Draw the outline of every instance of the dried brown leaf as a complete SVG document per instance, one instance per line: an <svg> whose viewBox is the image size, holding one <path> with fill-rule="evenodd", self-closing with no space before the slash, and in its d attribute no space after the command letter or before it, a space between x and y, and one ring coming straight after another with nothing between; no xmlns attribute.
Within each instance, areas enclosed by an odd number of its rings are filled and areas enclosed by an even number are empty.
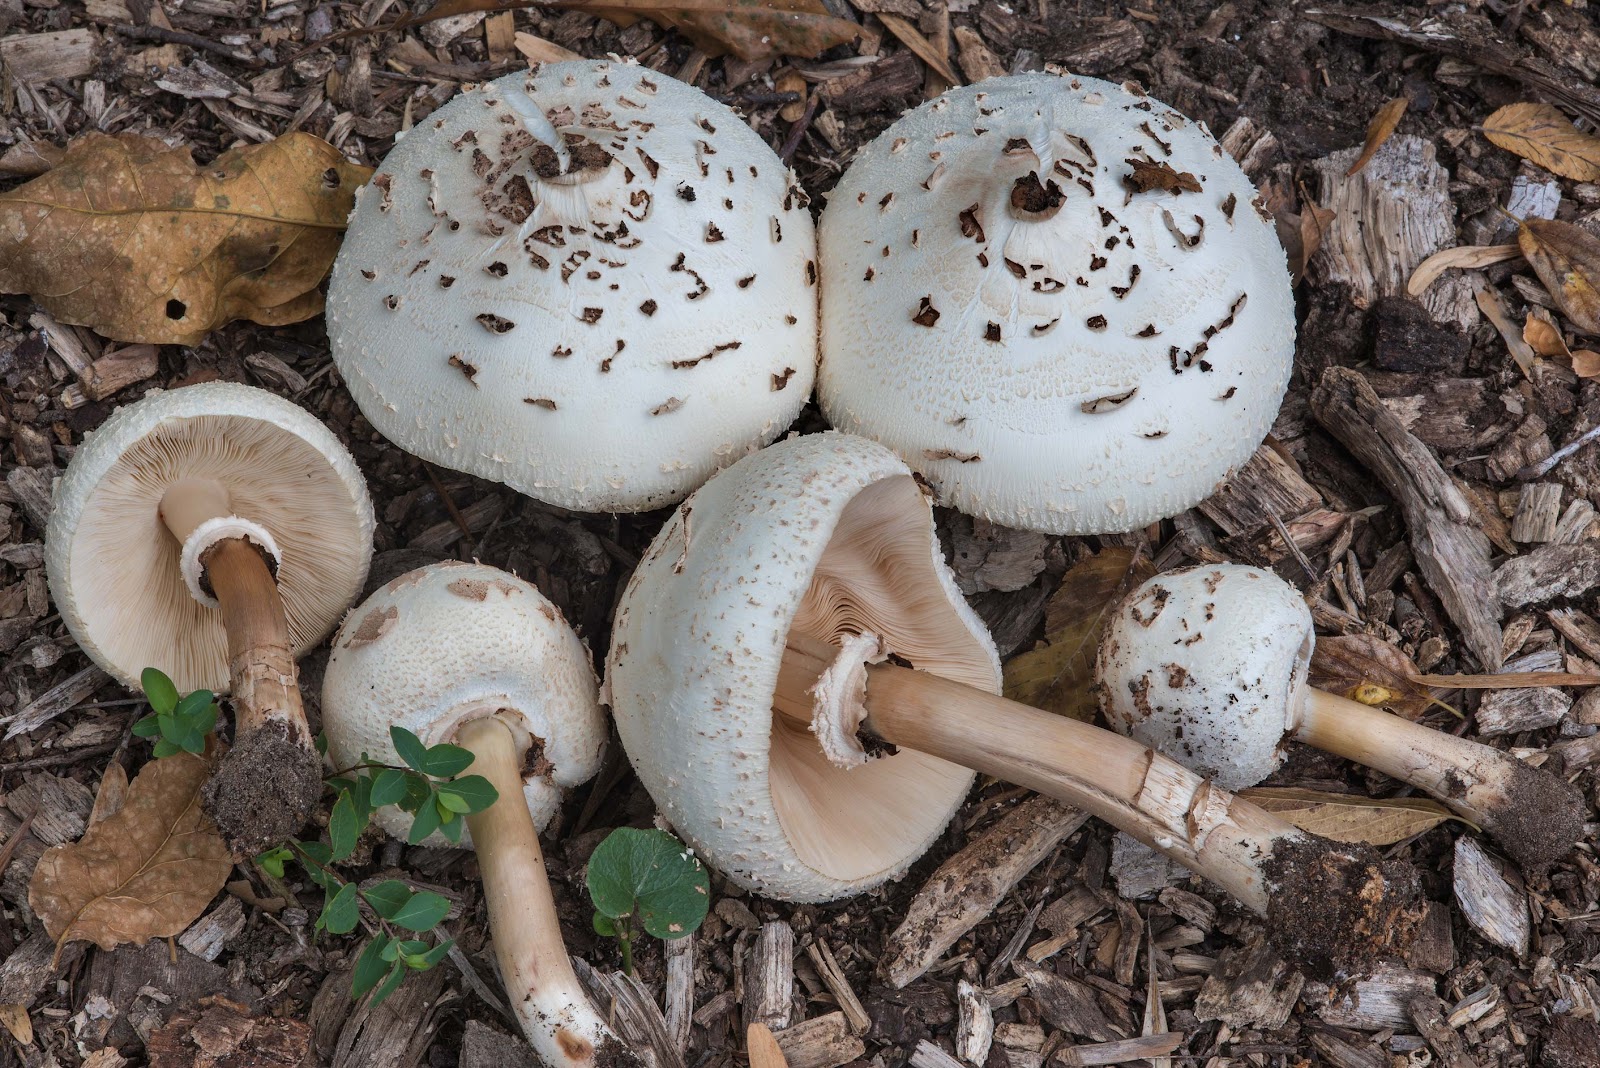
<svg viewBox="0 0 1600 1068"><path fill-rule="evenodd" d="M1514 360L1524 374L1530 376L1536 357L1531 347L1525 342L1511 317L1510 312L1498 291L1484 284L1474 291L1474 298L1479 308L1500 334Z"/></svg>
<svg viewBox="0 0 1600 1068"><path fill-rule="evenodd" d="M1365 843L1376 846L1390 845L1432 828L1447 819L1458 818L1436 801L1415 798L1393 799L1372 799L1363 795L1343 794L1292 788L1252 788L1240 791L1239 795L1308 832L1342 843Z"/></svg>
<svg viewBox="0 0 1600 1068"><path fill-rule="evenodd" d="M4 1003L0 1005L0 1023L19 1045L26 1046L32 1045L35 1037L30 1017L24 1004Z"/></svg>
<svg viewBox="0 0 1600 1068"><path fill-rule="evenodd" d="M1410 97L1402 96L1385 103L1375 114L1369 125L1362 151L1344 177L1352 177L1364 168L1381 147L1393 134L1410 104Z"/></svg>
<svg viewBox="0 0 1600 1068"><path fill-rule="evenodd" d="M1489 246L1459 246L1439 251L1426 258L1414 271L1407 283L1407 294L1419 298L1447 269L1473 269L1520 258L1522 254L1520 247L1514 243Z"/></svg>
<svg viewBox="0 0 1600 1068"><path fill-rule="evenodd" d="M1126 593L1155 573L1149 561L1126 548L1108 548L1070 568L1046 608L1045 645L1014 657L1004 668L1005 695L1013 700L1085 722L1094 720L1098 708L1094 690L1094 671L1097 649L1107 619Z"/></svg>
<svg viewBox="0 0 1600 1068"><path fill-rule="evenodd" d="M1581 378L1590 379L1600 377L1600 352L1586 349L1572 351L1572 369Z"/></svg>
<svg viewBox="0 0 1600 1068"><path fill-rule="evenodd" d="M0 196L0 292L28 294L58 319L122 341L193 345L222 323L242 318L271 326L316 316L323 304L318 287L335 257L356 189L372 171L349 163L331 145L304 132L228 151L207 167L197 167L186 148L171 148L152 137L90 133L73 144L59 164L44 175Z"/></svg>
<svg viewBox="0 0 1600 1068"><path fill-rule="evenodd" d="M78 842L51 848L40 858L29 886L29 903L58 944L84 939L108 950L125 943L142 944L151 938L176 936L198 917L225 882L232 863L226 844L201 808L200 790L210 771L211 761L184 752L147 763L130 785L119 811L92 826Z"/></svg>
<svg viewBox="0 0 1600 1068"><path fill-rule="evenodd" d="M1496 674L1419 674L1412 676L1411 681L1419 685L1444 689L1497 690L1536 687L1579 687L1600 685L1600 676L1552 671Z"/></svg>
<svg viewBox="0 0 1600 1068"><path fill-rule="evenodd" d="M951 85L961 85L963 80L956 74L947 57L939 52L908 18L887 12L878 12L877 17L891 33Z"/></svg>
<svg viewBox="0 0 1600 1068"><path fill-rule="evenodd" d="M1319 206L1302 183L1299 187L1302 209L1298 218L1299 228L1299 256L1291 261L1292 284L1297 286L1306 275L1313 257L1319 249L1336 215L1332 209Z"/></svg>
<svg viewBox="0 0 1600 1068"><path fill-rule="evenodd" d="M1600 240L1579 226L1554 220L1528 219L1519 222L1518 244L1559 309L1580 331L1600 335Z"/></svg>
<svg viewBox="0 0 1600 1068"><path fill-rule="evenodd" d="M789 1068L783 1052L771 1030L763 1023L755 1022L750 1024L747 1030L747 1051L750 1068Z"/></svg>
<svg viewBox="0 0 1600 1068"><path fill-rule="evenodd" d="M640 18L677 30L710 57L731 53L742 60L751 61L779 55L814 58L829 48L852 41L863 32L856 23L830 15L821 0L604 0L598 3L568 0L444 0L419 17L407 17L363 32L407 28L451 16L482 11L499 12L533 7L581 10L625 26Z"/></svg>
<svg viewBox="0 0 1600 1068"><path fill-rule="evenodd" d="M1167 163L1130 158L1124 160L1132 169L1131 173L1123 178L1125 183L1133 192L1150 192L1154 191L1169 192L1175 195L1185 192L1201 192L1202 186L1191 172L1179 172Z"/></svg>
<svg viewBox="0 0 1600 1068"><path fill-rule="evenodd" d="M124 805L130 784L125 770L120 762L112 760L107 766L102 776L87 823L91 827L116 814Z"/></svg>
<svg viewBox="0 0 1600 1068"><path fill-rule="evenodd" d="M1560 109L1550 104L1526 102L1501 107L1485 120L1483 132L1492 143L1533 162L1555 174L1583 182L1600 181L1600 138L1579 131Z"/></svg>
<svg viewBox="0 0 1600 1068"><path fill-rule="evenodd" d="M1400 649L1371 635L1358 634L1320 638L1315 645L1308 681L1315 687L1371 706L1384 708L1407 719L1417 720L1434 700L1425 688L1411 680L1420 672L1415 662Z"/></svg>
<svg viewBox="0 0 1600 1068"><path fill-rule="evenodd" d="M1531 314L1524 325L1522 336L1524 340L1537 355L1548 358L1561 358L1569 361L1573 356L1558 329L1547 320Z"/></svg>

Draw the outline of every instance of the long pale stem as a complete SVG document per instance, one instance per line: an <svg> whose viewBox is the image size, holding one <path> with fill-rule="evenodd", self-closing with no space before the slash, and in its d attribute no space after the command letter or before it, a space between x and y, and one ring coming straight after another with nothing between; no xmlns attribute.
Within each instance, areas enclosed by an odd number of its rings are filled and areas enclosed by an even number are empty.
<svg viewBox="0 0 1600 1068"><path fill-rule="evenodd" d="M1300 963L1318 967L1356 965L1405 935L1403 919L1415 888L1390 885L1369 850L1339 847L1311 835L1212 784L1176 762L1119 734L1013 702L925 672L879 663L866 668L863 729L886 742L927 753L1044 793L1093 813L1214 882L1268 920ZM788 719L810 722L814 709L809 687L828 666L831 647L791 632L780 674L775 709ZM1324 911L1319 921L1330 928L1321 937L1296 941L1310 921L1296 914L1313 903Z"/></svg>
<svg viewBox="0 0 1600 1068"><path fill-rule="evenodd" d="M494 717L471 720L458 730L455 741L475 755L470 771L487 778L500 795L489 808L466 817L481 872L496 956L511 1005L530 1043L546 1065L556 1068L590 1068L639 1064L637 1057L624 1047L591 1005L573 969L564 944L536 829L522 796L521 753L511 729Z"/></svg>
<svg viewBox="0 0 1600 1068"><path fill-rule="evenodd" d="M1297 740L1372 768L1426 792L1492 835L1521 866L1538 867L1564 856L1583 835L1584 800L1576 788L1493 747L1438 731L1334 694L1308 688L1293 735Z"/></svg>

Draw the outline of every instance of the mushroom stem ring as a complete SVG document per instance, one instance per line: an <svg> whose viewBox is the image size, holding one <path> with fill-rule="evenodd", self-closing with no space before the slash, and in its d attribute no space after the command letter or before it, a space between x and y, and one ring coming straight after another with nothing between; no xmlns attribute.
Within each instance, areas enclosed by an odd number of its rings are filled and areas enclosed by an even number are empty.
<svg viewBox="0 0 1600 1068"><path fill-rule="evenodd" d="M1273 772L1285 756L1284 742L1293 739L1375 769L1426 792L1489 833L1522 866L1536 869L1565 855L1583 834L1585 804L1580 792L1557 777L1487 745L1443 733L1305 684L1314 640L1311 615L1299 593L1272 573L1250 567L1224 565L1187 568L1159 575L1133 591L1113 616L1100 650L1097 670L1107 719L1117 729L1236 789L1253 785Z"/></svg>

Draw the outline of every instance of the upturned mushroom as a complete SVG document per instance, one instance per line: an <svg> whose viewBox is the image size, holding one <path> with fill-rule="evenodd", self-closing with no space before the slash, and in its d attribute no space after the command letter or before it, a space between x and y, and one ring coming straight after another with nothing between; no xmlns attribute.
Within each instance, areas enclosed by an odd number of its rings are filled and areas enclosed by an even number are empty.
<svg viewBox="0 0 1600 1068"><path fill-rule="evenodd" d="M352 458L332 432L304 409L262 390L238 384L214 383L152 393L118 410L82 442L57 487L46 539L47 574L53 599L74 639L95 662L125 685L137 689L144 667L165 671L181 691L205 688L230 695L236 724L233 744L206 788L206 802L218 824L242 854L281 840L300 828L321 797L321 766L302 707L294 660L326 637L362 588L370 558L374 518L364 482Z"/></svg>
<svg viewBox="0 0 1600 1068"><path fill-rule="evenodd" d="M737 114L693 87L628 60L553 63L463 91L401 140L360 195L329 285L328 332L336 362L362 412L390 441L430 462L498 481L541 500L584 511L637 511L672 503L740 455L768 443L793 421L811 391L817 358L816 245L807 199L777 156Z"/></svg>
<svg viewBox="0 0 1600 1068"><path fill-rule="evenodd" d="M833 433L788 439L721 471L679 508L642 559L620 603L606 675L614 716L634 768L664 814L704 857L738 885L785 900L822 901L861 891L901 874L936 839L966 795L975 769L1052 795L1108 820L1216 883L1262 916L1285 953L1317 972L1358 969L1406 935L1415 883L1409 868L1383 863L1370 848L1341 846L1304 833L1140 744L1108 731L1003 700L996 648L957 591L934 532L931 509L910 469L887 449L861 438Z"/></svg>
<svg viewBox="0 0 1600 1068"><path fill-rule="evenodd" d="M832 426L888 444L933 486L940 502L1008 526L1060 533L1124 532L1177 513L1205 498L1254 452L1270 427L1289 380L1296 320L1284 253L1255 189L1204 127L1138 90L1090 78L1037 73L997 78L950 91L906 114L858 154L830 196L819 225L822 279L819 401Z"/></svg>
<svg viewBox="0 0 1600 1068"><path fill-rule="evenodd" d="M1241 565L1202 565L1157 575L1130 593L1111 618L1098 653L1097 673L1104 716L1114 728L1172 757L1231 790L1254 786L1283 764L1289 740L1297 740L1380 771L1428 793L1490 834L1520 865L1539 868L1566 854L1583 835L1585 806L1581 792L1555 776L1489 746L1436 730L1308 685L1307 679L1315 638L1311 614L1299 592L1272 573Z"/></svg>
<svg viewBox="0 0 1600 1068"><path fill-rule="evenodd" d="M537 834L558 810L564 791L589 779L598 770L607 733L588 652L554 606L532 585L489 566L451 561L418 569L393 580L352 611L335 639L324 679L323 710L330 754L338 765L354 764L362 758L399 764L388 728L401 726L429 745L451 742L474 753L470 772L487 778L500 797L484 811L468 815L466 842L476 849L497 959L513 1012L543 1063L558 1068L642 1065L612 1032L580 987L564 945ZM411 816L388 806L374 817L387 832L403 838L410 830Z"/></svg>

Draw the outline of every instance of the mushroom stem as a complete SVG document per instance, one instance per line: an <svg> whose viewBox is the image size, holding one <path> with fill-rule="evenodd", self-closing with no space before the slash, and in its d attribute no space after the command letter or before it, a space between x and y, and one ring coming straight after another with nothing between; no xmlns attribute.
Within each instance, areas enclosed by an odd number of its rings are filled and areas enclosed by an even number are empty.
<svg viewBox="0 0 1600 1068"><path fill-rule="evenodd" d="M274 576L260 550L242 537L219 541L205 555L205 573L221 607L224 630L228 637L230 665L230 691L235 712L237 734L248 734L278 723L293 742L312 753L312 738L305 716L291 649L286 615Z"/></svg>
<svg viewBox="0 0 1600 1068"><path fill-rule="evenodd" d="M1044 712L926 672L882 664L866 665L862 729L885 742L926 753L1038 791L1086 810L1221 886L1253 911L1266 917L1281 949L1309 968L1358 969L1410 934L1409 912L1416 893L1415 883L1398 869L1386 870L1370 847L1337 845L1309 834L1221 788L1165 756L1114 732ZM831 663L834 648L791 631L780 672L774 708L787 720L810 724L815 710L810 688Z"/></svg>
<svg viewBox="0 0 1600 1068"><path fill-rule="evenodd" d="M1566 854L1583 833L1584 803L1580 792L1552 774L1526 764L1497 749L1417 724L1349 699L1307 687L1292 735L1301 742L1375 769L1431 795L1490 834L1524 867L1537 868Z"/></svg>
<svg viewBox="0 0 1600 1068"><path fill-rule="evenodd" d="M521 753L512 731L496 717L473 719L459 729L454 740L475 755L471 771L488 779L501 798L486 809L466 817L481 872L501 976L522 1029L544 1064L556 1068L591 1068L600 1062L609 1066L639 1064L594 1009L579 982L565 948L536 830L522 796Z"/></svg>

